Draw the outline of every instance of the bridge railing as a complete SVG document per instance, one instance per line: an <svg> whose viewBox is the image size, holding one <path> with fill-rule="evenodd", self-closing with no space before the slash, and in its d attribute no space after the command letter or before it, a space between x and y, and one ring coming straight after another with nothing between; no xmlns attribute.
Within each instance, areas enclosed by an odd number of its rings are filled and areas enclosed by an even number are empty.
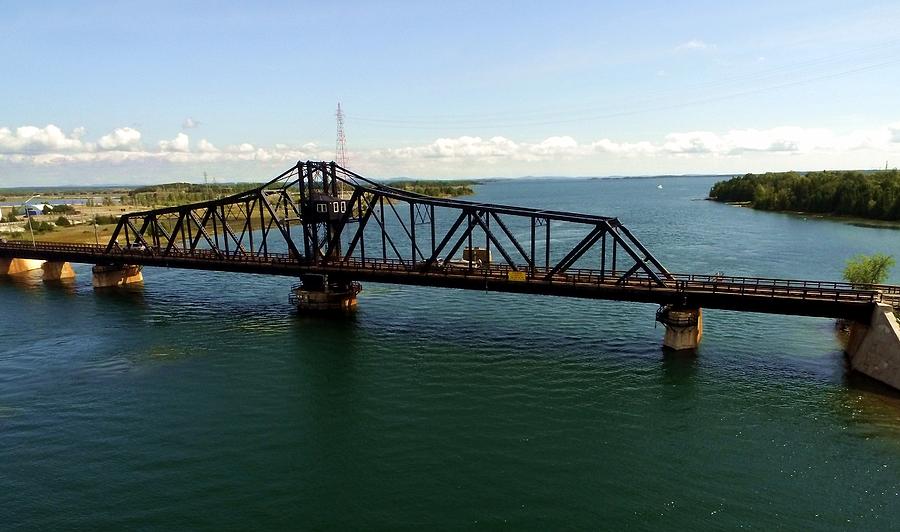
<svg viewBox="0 0 900 532"><path fill-rule="evenodd" d="M510 276L511 272L524 273L526 282L542 282L604 286L608 288L621 287L631 289L643 289L651 291L704 292L776 298L783 297L806 299L871 302L880 301L882 292L876 289L862 289L848 283L769 278L729 277L709 275L675 274L676 282L674 287L661 287L649 277L635 276L623 281L618 276L622 272L585 269L570 269L564 273L545 278L547 271L541 267L522 271L501 264L484 267L458 265L444 265L423 270L421 265L398 259L382 260L376 261L346 261L330 265L348 271L377 270L443 276L467 276L514 282Z"/></svg>
<svg viewBox="0 0 900 532"><path fill-rule="evenodd" d="M635 274L623 281L621 271L572 268L549 276L547 268L513 268L505 264L477 265L473 263L448 263L429 265L420 261L389 258L362 260L355 258L309 264L288 253L224 255L213 249L176 250L172 249L165 256L166 261L201 261L210 264L236 262L261 265L308 266L345 272L379 271L428 276L455 276L485 278L497 282L522 282L602 286L607 289L622 289L691 293L734 294L743 296L776 297L860 302L881 301L884 295L895 299L900 292L900 287L889 285L878 285L862 288L843 282L737 276L682 274L673 273L675 283L671 286L661 286L650 277ZM49 243L8 242L0 244L0 250L5 250L9 256L27 256L29 251L53 252L60 255L75 254L92 256L97 263L153 263L145 259L159 257L154 249L108 248L102 245Z"/></svg>

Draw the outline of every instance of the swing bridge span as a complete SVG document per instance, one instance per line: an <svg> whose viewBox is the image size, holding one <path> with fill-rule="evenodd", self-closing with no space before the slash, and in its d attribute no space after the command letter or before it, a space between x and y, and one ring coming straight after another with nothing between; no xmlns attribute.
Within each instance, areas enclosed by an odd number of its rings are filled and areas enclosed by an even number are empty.
<svg viewBox="0 0 900 532"><path fill-rule="evenodd" d="M95 275L146 266L289 276L301 279L300 290L334 292L355 299L359 283L372 282L653 303L664 309L718 309L839 318L866 323L876 304L900 302L900 287L885 285L861 287L840 282L713 275L669 272L626 226L613 217L431 197L399 189L365 178L331 162L300 162L272 180L256 188L214 200L123 214L106 245L36 242L1 242L0 257L8 267L13 260L40 260L48 264L83 263L95 265ZM697 325L690 315L669 317L667 325Z"/></svg>

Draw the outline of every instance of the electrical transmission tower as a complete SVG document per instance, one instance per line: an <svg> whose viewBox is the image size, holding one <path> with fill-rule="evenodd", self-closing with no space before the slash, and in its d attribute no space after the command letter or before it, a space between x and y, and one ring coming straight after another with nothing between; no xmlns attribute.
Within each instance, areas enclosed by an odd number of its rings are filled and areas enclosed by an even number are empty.
<svg viewBox="0 0 900 532"><path fill-rule="evenodd" d="M344 115L339 101L338 103L336 113L337 136L336 145L336 161L338 165L346 169L348 165L346 146L346 137L344 129Z"/></svg>

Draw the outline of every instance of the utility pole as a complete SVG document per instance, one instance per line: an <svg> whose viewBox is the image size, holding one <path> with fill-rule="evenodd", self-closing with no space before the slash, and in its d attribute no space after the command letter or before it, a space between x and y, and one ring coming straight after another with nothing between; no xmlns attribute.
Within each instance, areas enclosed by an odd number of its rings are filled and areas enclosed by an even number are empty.
<svg viewBox="0 0 900 532"><path fill-rule="evenodd" d="M40 197L40 194L35 194L30 198L23 203L24 209L25 209L25 213L28 218L29 226L33 247L37 248L36 246L33 229L32 221L32 217L28 207L28 202L35 198Z"/></svg>

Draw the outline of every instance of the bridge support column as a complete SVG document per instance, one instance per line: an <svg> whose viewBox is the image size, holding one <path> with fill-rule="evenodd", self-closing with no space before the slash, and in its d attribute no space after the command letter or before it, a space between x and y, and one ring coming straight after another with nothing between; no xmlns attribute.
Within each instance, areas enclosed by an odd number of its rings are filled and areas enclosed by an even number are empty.
<svg viewBox="0 0 900 532"><path fill-rule="evenodd" d="M29 271L41 268L44 261L32 259L8 258L2 258L0 261L0 275L15 275L25 273Z"/></svg>
<svg viewBox="0 0 900 532"><path fill-rule="evenodd" d="M329 280L327 275L317 275L309 274L301 276L301 283L292 287L290 299L291 303L297 306L298 311L305 313L320 312L328 312L349 313L355 311L357 304L357 295L361 290L361 285L355 281L337 280Z"/></svg>
<svg viewBox="0 0 900 532"><path fill-rule="evenodd" d="M900 389L900 325L890 305L878 304L873 312L870 323L866 325L856 322L852 323L850 335L846 349L851 368L891 386L896 389Z"/></svg>
<svg viewBox="0 0 900 532"><path fill-rule="evenodd" d="M658 309L656 319L665 326L666 331L663 342L664 348L677 351L695 350L699 345L701 340L703 327L702 320L702 309L667 305Z"/></svg>
<svg viewBox="0 0 900 532"><path fill-rule="evenodd" d="M92 270L92 283L94 288L104 288L124 286L130 284L143 282L142 270L141 266L129 265L95 265Z"/></svg>
<svg viewBox="0 0 900 532"><path fill-rule="evenodd" d="M69 262L54 262L46 261L41 267L43 271L42 276L42 281L57 281L65 279L71 279L75 277L75 273Z"/></svg>

